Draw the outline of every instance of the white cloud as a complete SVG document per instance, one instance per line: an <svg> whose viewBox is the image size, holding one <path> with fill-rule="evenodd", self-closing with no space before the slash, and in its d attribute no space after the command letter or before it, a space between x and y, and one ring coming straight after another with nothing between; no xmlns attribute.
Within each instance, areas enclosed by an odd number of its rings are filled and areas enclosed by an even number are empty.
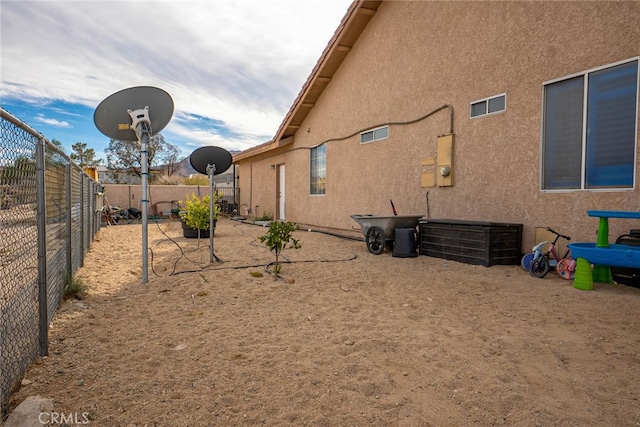
<svg viewBox="0 0 640 427"><path fill-rule="evenodd" d="M161 87L173 96L177 118L193 114L222 121L235 135L242 135L235 141L242 150L272 137L349 6L350 0L329 0L318 2L276 0L194 1L2 1L2 82L0 96L25 100L55 99L94 107L107 96L126 87L145 85ZM172 121L167 128L190 144L210 144L215 134L199 130L192 132L185 121Z"/></svg>
<svg viewBox="0 0 640 427"><path fill-rule="evenodd" d="M66 121L60 121L56 119L51 118L47 118L40 114L35 117L36 121L42 123L61 128L67 128L71 127L69 123Z"/></svg>

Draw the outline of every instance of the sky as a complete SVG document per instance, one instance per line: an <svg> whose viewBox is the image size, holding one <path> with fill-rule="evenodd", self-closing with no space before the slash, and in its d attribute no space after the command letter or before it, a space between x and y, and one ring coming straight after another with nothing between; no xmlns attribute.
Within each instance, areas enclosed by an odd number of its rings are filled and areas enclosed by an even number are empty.
<svg viewBox="0 0 640 427"><path fill-rule="evenodd" d="M217 146L229 150L245 150L271 140L351 4L351 0L152 0L82 0L0 0L0 103L2 107L50 140L59 140L68 155L76 142L84 142L106 161L104 151L110 140L96 128L93 119L96 107L109 95L130 87L151 86L165 90L173 99L174 111L171 120L161 132L165 141L178 147L184 158L201 146Z"/></svg>

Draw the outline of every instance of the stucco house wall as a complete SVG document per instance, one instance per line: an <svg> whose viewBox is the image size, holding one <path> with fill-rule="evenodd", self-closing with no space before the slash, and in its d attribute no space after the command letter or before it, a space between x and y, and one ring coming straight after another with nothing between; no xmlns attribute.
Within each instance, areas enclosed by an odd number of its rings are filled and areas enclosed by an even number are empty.
<svg viewBox="0 0 640 427"><path fill-rule="evenodd" d="M340 229L352 229L355 225L349 214L392 215L389 199L393 200L399 214L420 214L431 217L524 224L523 251L534 245L536 227L552 226L577 241L595 241L598 220L587 216L588 209L640 210L637 155L635 190L549 192L540 190L541 126L543 83L640 56L640 2L439 2L383 1L293 138L293 143L271 144L270 150L259 150L238 160L242 207L277 212L277 165L286 165L285 218L290 221ZM437 137L450 132L451 123L448 108L416 123L389 126L389 138L361 145L359 135L341 138L388 122L406 122L417 118L448 104L454 109L453 185L449 187L421 187L422 160L435 157ZM309 149L326 142L327 165L326 196L309 195ZM470 102L506 93L506 111L496 114L470 119ZM610 220L612 238L632 228L640 228L640 221Z"/></svg>

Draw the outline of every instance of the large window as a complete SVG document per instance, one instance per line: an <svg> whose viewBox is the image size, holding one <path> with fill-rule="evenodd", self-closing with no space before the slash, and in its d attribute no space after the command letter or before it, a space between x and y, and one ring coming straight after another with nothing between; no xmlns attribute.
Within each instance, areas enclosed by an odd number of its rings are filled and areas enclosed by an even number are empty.
<svg viewBox="0 0 640 427"><path fill-rule="evenodd" d="M326 144L323 144L310 150L310 195L322 195L326 194Z"/></svg>
<svg viewBox="0 0 640 427"><path fill-rule="evenodd" d="M583 73L579 75L544 85L542 149L542 189L549 190L629 189L634 187L636 154L638 103L638 59Z"/></svg>

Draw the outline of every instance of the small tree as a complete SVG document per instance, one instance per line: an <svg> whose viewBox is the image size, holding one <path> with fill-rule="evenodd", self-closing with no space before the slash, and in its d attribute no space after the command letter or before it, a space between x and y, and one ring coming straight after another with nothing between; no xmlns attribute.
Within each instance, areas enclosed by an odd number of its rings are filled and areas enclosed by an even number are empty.
<svg viewBox="0 0 640 427"><path fill-rule="evenodd" d="M171 177L175 172L176 166L180 160L178 160L180 153L178 147L172 144L166 142L165 148L163 153L161 153L161 158L164 163L167 177Z"/></svg>
<svg viewBox="0 0 640 427"><path fill-rule="evenodd" d="M271 252L275 252L274 281L277 281L281 266L279 262L279 254L290 244L293 249L297 249L301 247L299 241L292 237L292 233L297 229L296 223L278 221L274 221L270 225L268 230L265 235L259 237L259 240L267 246Z"/></svg>

